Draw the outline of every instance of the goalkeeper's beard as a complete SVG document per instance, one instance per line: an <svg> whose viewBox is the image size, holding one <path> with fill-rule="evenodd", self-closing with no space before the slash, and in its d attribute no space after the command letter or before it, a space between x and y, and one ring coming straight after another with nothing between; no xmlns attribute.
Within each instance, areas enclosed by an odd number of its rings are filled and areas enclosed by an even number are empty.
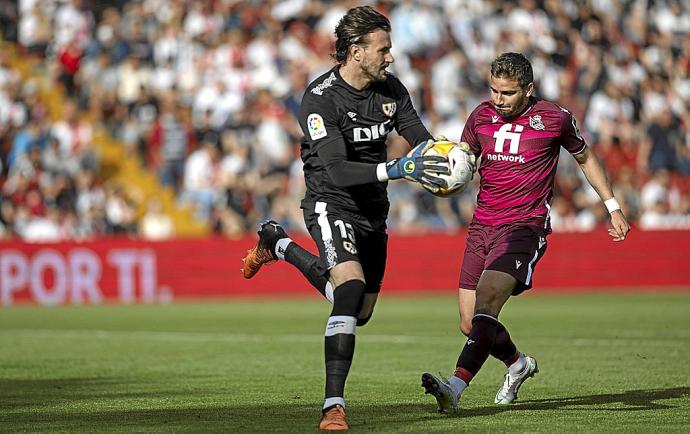
<svg viewBox="0 0 690 434"><path fill-rule="evenodd" d="M371 82L382 82L386 80L386 70L390 64L384 64L383 66L379 66L375 68L370 65L365 65L362 67L362 71L365 76Z"/></svg>

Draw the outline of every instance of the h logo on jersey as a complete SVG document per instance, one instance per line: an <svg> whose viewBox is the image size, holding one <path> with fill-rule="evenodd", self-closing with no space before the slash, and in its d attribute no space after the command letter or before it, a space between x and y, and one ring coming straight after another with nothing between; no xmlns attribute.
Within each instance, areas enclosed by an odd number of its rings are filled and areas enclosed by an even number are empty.
<svg viewBox="0 0 690 434"><path fill-rule="evenodd" d="M495 139L495 147L494 151L498 153L503 153L505 140L509 140L509 154L517 154L518 151L521 133L524 128L522 125L515 125L514 132L511 132L513 125L509 123L503 125L498 131L494 132L493 136Z"/></svg>

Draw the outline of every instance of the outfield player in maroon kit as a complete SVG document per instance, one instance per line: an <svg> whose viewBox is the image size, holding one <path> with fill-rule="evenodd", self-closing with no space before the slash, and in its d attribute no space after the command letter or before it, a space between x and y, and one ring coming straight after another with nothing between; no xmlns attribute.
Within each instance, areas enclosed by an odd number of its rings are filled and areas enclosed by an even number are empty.
<svg viewBox="0 0 690 434"><path fill-rule="evenodd" d="M518 351L505 327L497 320L501 309L511 295L516 295L531 287L534 267L547 249L546 237L550 232L549 211L560 147L564 148L573 155L590 184L597 192L610 214L612 227L608 231L614 241L623 241L631 229L614 196L604 170L581 136L571 113L557 104L533 97L534 88L531 64L522 54L504 53L492 62L490 73L490 101L483 102L473 111L465 125L462 137L476 157L481 159L479 170L481 177L476 209L469 229L460 278L459 305L462 332L469 337L457 361L454 375L448 380L426 373L422 374L422 387L436 398L440 412L456 410L462 393L490 355L504 362L509 370L495 398L495 404L509 404L516 400L518 389L525 380L538 372L537 360Z"/></svg>

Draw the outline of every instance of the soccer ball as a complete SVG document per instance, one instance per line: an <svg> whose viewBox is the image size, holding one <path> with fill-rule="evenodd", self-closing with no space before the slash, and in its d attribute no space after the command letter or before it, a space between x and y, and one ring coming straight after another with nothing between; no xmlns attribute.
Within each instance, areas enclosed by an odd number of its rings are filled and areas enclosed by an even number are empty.
<svg viewBox="0 0 690 434"><path fill-rule="evenodd" d="M423 154L426 156L442 156L448 159L451 174L447 175L430 174L429 176L439 176L447 181L448 187L439 189L437 192L431 192L440 197L447 197L459 193L464 190L471 180L474 173L474 156L467 152L458 144L448 141L438 141Z"/></svg>

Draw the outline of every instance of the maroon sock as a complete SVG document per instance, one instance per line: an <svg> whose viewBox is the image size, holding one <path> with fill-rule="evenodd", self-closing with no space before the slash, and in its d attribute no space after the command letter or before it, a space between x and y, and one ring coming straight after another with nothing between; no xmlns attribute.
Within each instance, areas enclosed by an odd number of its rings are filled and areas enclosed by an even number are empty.
<svg viewBox="0 0 690 434"><path fill-rule="evenodd" d="M498 321L495 340L490 353L491 355L509 366L515 362L518 358L520 353L519 353L506 328Z"/></svg>
<svg viewBox="0 0 690 434"><path fill-rule="evenodd" d="M498 321L494 318L485 314L476 314L472 321L472 329L467 341L459 357L457 364L456 376L462 379L467 383L475 376L488 357L490 353L495 340L498 326Z"/></svg>

